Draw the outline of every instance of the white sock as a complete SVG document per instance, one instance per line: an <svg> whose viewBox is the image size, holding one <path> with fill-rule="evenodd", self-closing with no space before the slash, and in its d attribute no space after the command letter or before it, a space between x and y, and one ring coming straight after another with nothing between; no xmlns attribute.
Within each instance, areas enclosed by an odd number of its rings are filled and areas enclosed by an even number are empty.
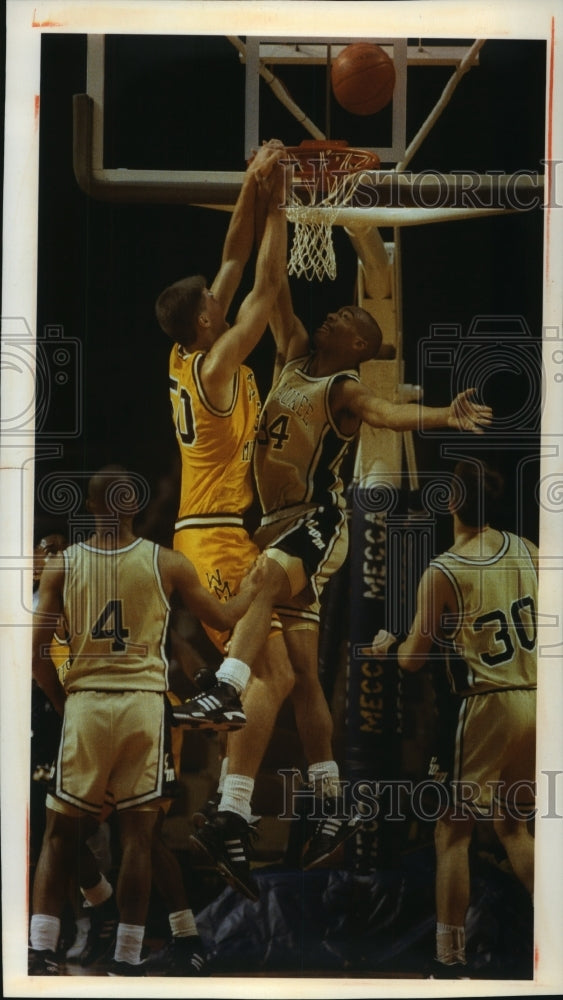
<svg viewBox="0 0 563 1000"><path fill-rule="evenodd" d="M217 788L217 792L221 795L223 791L225 779L227 775L228 771L228 757L224 757L222 762L220 775L218 784ZM252 824L257 822L260 818L259 816L250 813L250 817L247 821Z"/></svg>
<svg viewBox="0 0 563 1000"><path fill-rule="evenodd" d="M114 960L127 962L131 964L139 964L145 929L144 926L134 925L119 923L118 925Z"/></svg>
<svg viewBox="0 0 563 1000"><path fill-rule="evenodd" d="M448 925L438 922L436 926L436 954L437 960L444 964L449 965L456 963L466 964L465 935L465 930L463 926Z"/></svg>
<svg viewBox="0 0 563 1000"><path fill-rule="evenodd" d="M30 927L30 942L31 946L34 950L41 951L48 950L56 952L60 933L60 928L61 922L59 918L50 915L38 914L33 914L31 918Z"/></svg>
<svg viewBox="0 0 563 1000"><path fill-rule="evenodd" d="M313 787L315 795L321 796L328 795L336 797L341 793L341 789L338 764L334 760L330 760L309 765L308 770L308 781Z"/></svg>
<svg viewBox="0 0 563 1000"><path fill-rule="evenodd" d="M218 785L216 790L220 793L222 793L224 785L225 778L228 772L228 757L224 757L222 761Z"/></svg>
<svg viewBox="0 0 563 1000"><path fill-rule="evenodd" d="M250 803L254 787L254 779L247 776L234 774L227 774L224 781L224 785L219 806L219 811L229 811L238 814L248 823L250 823L251 817Z"/></svg>
<svg viewBox="0 0 563 1000"><path fill-rule="evenodd" d="M85 889L81 887L81 892L89 905L94 906L98 906L110 898L113 893L113 889L111 885L104 875L101 875L100 881L93 887L89 889Z"/></svg>
<svg viewBox="0 0 563 1000"><path fill-rule="evenodd" d="M198 932L193 913L191 909L184 909L186 910L177 911L169 914L169 921L171 930L173 937L190 937L198 934Z"/></svg>
<svg viewBox="0 0 563 1000"><path fill-rule="evenodd" d="M232 685L240 696L246 686L250 677L250 667L244 662L233 657L225 657L216 674L217 681L221 681Z"/></svg>
<svg viewBox="0 0 563 1000"><path fill-rule="evenodd" d="M88 915L84 917L79 917L75 920L76 930L74 941L66 952L67 959L72 959L80 956L87 941L88 932L90 928L90 919Z"/></svg>

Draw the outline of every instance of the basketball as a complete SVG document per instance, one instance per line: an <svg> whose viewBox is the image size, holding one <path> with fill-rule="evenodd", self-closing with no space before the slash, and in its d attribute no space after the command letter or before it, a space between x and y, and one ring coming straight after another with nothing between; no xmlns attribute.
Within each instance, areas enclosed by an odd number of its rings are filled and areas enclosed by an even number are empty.
<svg viewBox="0 0 563 1000"><path fill-rule="evenodd" d="M395 83L395 68L392 60L380 46L372 43L357 43L346 46L335 59L331 68L331 84L335 99L344 109L356 115L368 115L376 113L383 108L391 101Z"/></svg>

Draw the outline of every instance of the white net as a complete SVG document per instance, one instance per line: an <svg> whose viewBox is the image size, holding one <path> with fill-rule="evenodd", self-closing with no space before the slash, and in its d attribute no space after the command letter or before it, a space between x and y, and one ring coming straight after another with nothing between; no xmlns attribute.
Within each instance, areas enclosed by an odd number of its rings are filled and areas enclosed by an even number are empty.
<svg viewBox="0 0 563 1000"><path fill-rule="evenodd" d="M291 182L287 187L286 206L287 218L294 226L293 238L288 266L288 273L297 277L303 276L308 280L328 278L334 280L337 273L337 267L332 235L333 225L340 209L350 203L367 169L374 166L374 158L368 151L327 149L298 156L290 154L288 162L292 171Z"/></svg>
<svg viewBox="0 0 563 1000"><path fill-rule="evenodd" d="M288 267L288 273L297 277L303 276L310 280L316 279L320 281L326 276L333 281L337 273L336 259L332 236L332 227L338 210L333 207L322 209L325 214L320 221L317 213L299 204L287 209L287 219L295 225ZM315 214L315 221L310 217Z"/></svg>

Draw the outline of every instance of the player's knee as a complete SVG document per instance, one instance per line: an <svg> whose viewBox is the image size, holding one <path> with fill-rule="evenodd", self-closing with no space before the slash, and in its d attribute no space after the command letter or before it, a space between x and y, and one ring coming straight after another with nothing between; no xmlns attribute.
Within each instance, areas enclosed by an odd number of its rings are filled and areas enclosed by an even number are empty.
<svg viewBox="0 0 563 1000"><path fill-rule="evenodd" d="M295 681L295 674L287 653L281 636L273 636L270 641L267 659L267 666L270 682L274 685L280 700L282 700L289 696L294 687Z"/></svg>
<svg viewBox="0 0 563 1000"><path fill-rule="evenodd" d="M271 601L272 606L279 602L287 600L292 596L292 584L286 568L266 550L265 575L264 585L261 589L262 596Z"/></svg>
<svg viewBox="0 0 563 1000"><path fill-rule="evenodd" d="M288 659L284 658L280 671L280 687L284 698L288 697L294 688L295 682L295 674Z"/></svg>

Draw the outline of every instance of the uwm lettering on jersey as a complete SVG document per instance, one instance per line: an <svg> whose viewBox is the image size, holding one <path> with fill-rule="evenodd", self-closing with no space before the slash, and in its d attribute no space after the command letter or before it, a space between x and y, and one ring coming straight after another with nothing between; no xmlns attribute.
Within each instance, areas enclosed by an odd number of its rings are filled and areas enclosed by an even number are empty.
<svg viewBox="0 0 563 1000"><path fill-rule="evenodd" d="M214 592L220 600L228 600L233 596L229 582L226 580L222 580L220 568L216 568L213 573L206 573L209 590Z"/></svg>

